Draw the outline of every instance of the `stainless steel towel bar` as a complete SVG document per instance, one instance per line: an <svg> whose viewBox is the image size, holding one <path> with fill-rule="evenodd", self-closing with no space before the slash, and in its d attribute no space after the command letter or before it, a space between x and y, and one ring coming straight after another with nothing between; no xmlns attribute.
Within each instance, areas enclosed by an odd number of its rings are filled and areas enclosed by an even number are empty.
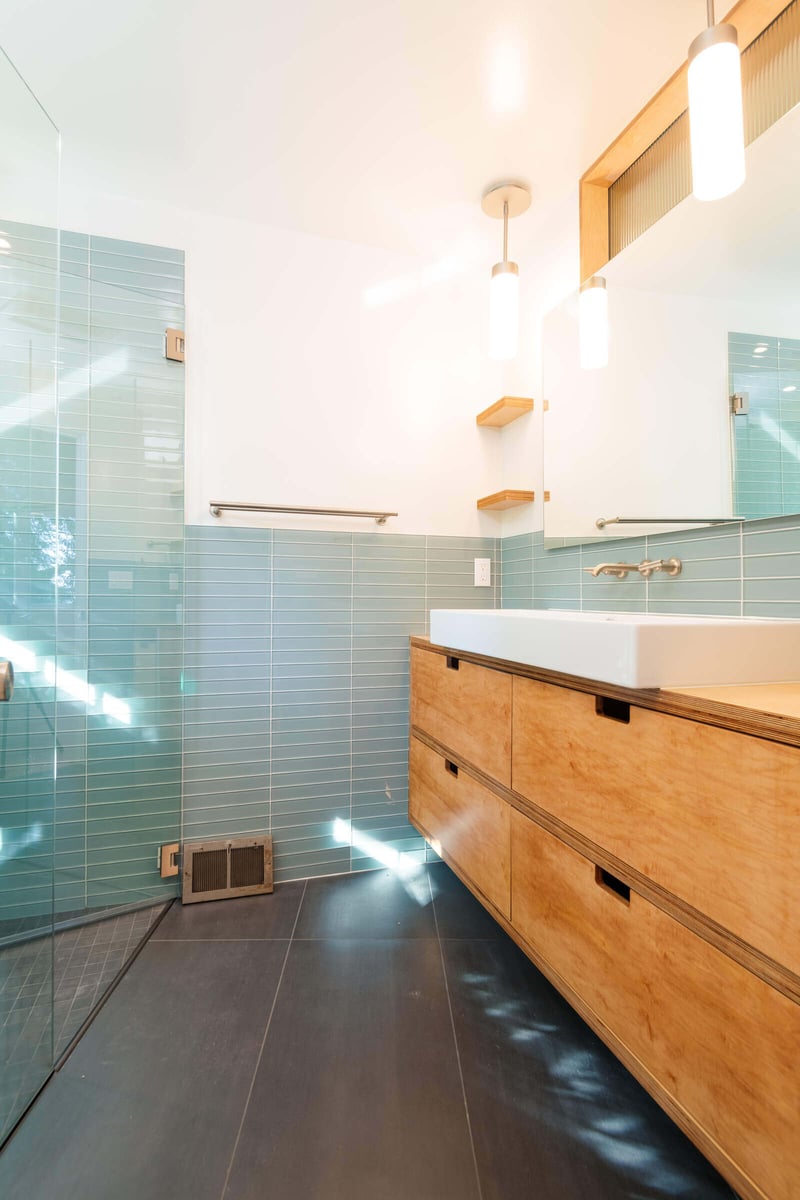
<svg viewBox="0 0 800 1200"><path fill-rule="evenodd" d="M303 507L279 505L266 505L237 502L227 502L211 501L209 507L210 514L218 518L223 510L306 515L314 515L344 517L371 518L375 520L378 525L384 525L389 517L398 517L398 512L335 509Z"/></svg>
<svg viewBox="0 0 800 1200"><path fill-rule="evenodd" d="M676 518L624 518L620 517L608 518L598 518L595 523L598 529L602 529L609 525L616 524L708 524L712 525L736 521L735 516L720 518L690 518L686 517Z"/></svg>

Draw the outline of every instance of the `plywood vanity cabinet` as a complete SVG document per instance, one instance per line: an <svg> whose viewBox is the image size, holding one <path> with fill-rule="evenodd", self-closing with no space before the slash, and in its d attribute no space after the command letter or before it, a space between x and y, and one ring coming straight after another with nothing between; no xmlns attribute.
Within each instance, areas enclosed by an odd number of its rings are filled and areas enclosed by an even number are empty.
<svg viewBox="0 0 800 1200"><path fill-rule="evenodd" d="M500 923L744 1197L781 1200L800 1197L800 721L669 692L636 692L454 652L412 638L412 715L409 808L411 819ZM458 657L457 673L446 661Z"/></svg>
<svg viewBox="0 0 800 1200"><path fill-rule="evenodd" d="M603 715L597 696L520 677L513 679L513 734L512 787L698 912L750 945L800 975L800 926L797 907L798 833L800 826L800 753L797 748L628 704L623 718Z"/></svg>

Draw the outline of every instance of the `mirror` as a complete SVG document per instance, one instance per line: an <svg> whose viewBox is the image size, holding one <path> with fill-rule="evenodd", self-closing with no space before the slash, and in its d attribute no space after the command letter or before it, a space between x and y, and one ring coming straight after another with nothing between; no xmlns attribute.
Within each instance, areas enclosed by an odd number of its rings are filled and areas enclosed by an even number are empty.
<svg viewBox="0 0 800 1200"><path fill-rule="evenodd" d="M609 303L609 366L585 371L579 365L577 292L545 317L543 334L544 394L549 403L544 436L544 485L552 497L545 507L546 545L581 542L698 527L715 521L758 518L800 512L800 212L796 192L800 169L800 105L748 146L746 185L727 199L706 205L689 196L604 267Z"/></svg>

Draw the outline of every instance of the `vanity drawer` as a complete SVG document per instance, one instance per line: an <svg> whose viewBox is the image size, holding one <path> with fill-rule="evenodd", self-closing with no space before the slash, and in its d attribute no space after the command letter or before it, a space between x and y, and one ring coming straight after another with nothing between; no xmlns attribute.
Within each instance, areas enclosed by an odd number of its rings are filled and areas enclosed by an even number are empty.
<svg viewBox="0 0 800 1200"><path fill-rule="evenodd" d="M512 788L762 952L800 975L800 940L797 916L800 906L800 749L643 709L599 701L595 696L527 679L514 678Z"/></svg>
<svg viewBox="0 0 800 1200"><path fill-rule="evenodd" d="M800 1057L800 1007L635 893L627 901L613 890L614 880L597 876L595 865L514 809L512 813L512 918L515 929L657 1082L684 1113L691 1113L695 1125L773 1200L796 1198L800 1169L800 1090L795 1069ZM700 1140L707 1154L714 1149ZM714 1153L717 1166L725 1162Z"/></svg>
<svg viewBox="0 0 800 1200"><path fill-rule="evenodd" d="M511 784L511 713L512 679L508 674L474 665L453 656L411 647L411 723L506 786Z"/></svg>
<svg viewBox="0 0 800 1200"><path fill-rule="evenodd" d="M477 889L508 919L510 912L510 809L509 805L413 736L410 747L409 818L440 844L444 851Z"/></svg>

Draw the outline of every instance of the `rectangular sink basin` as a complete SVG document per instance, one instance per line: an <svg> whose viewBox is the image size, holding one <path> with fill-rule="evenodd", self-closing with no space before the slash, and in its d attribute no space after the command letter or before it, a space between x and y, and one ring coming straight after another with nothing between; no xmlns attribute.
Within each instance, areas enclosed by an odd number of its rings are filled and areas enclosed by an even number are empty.
<svg viewBox="0 0 800 1200"><path fill-rule="evenodd" d="M659 688L789 681L800 680L800 621L623 613L508 609L504 610L432 610L430 614L430 641L439 645L632 688Z"/></svg>

